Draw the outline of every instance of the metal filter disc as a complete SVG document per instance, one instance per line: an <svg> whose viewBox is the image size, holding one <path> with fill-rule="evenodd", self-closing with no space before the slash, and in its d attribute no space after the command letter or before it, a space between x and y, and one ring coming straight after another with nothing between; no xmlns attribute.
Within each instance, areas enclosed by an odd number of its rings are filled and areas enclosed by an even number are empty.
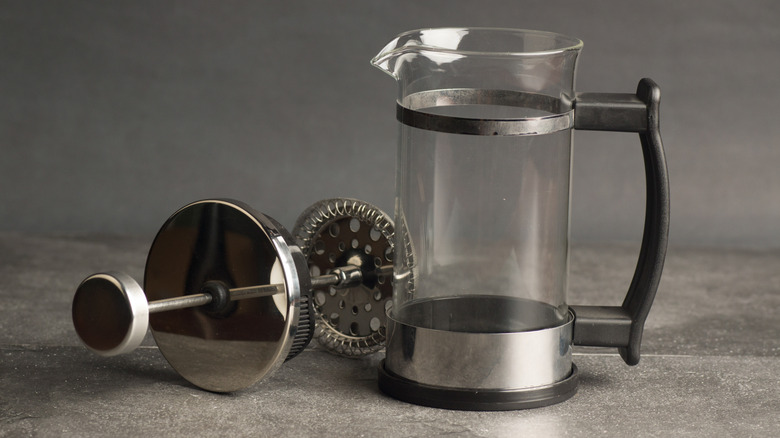
<svg viewBox="0 0 780 438"><path fill-rule="evenodd" d="M392 220L378 208L362 201L350 199L328 199L319 202L306 209L298 219L293 230L293 236L308 261L311 276L326 275L336 268L350 264L360 267L363 274L363 283L357 286L348 288L323 287L313 290L313 306L316 324L314 336L318 342L330 351L343 356L356 357L373 353L383 349L387 333L386 309L392 304L392 278L390 274L379 275L376 268L392 264L394 227Z"/></svg>
<svg viewBox="0 0 780 438"><path fill-rule="evenodd" d="M199 293L207 282L222 282L228 289L270 284L284 284L284 292L270 296L234 301L217 309L210 305L151 314L148 319L158 347L172 367L188 381L201 388L217 392L230 392L250 386L278 368L284 361L302 349L311 337L308 303L309 279L304 258L282 227L266 216L239 202L222 200L204 200L187 205L171 216L158 233L150 249L145 270L144 289L149 301Z"/></svg>

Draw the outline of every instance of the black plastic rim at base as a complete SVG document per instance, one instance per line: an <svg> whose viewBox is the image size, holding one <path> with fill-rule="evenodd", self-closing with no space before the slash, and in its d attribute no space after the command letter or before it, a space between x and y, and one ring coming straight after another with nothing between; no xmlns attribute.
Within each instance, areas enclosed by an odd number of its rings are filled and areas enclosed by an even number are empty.
<svg viewBox="0 0 780 438"><path fill-rule="evenodd" d="M578 380L578 373L577 368L573 363L571 374L563 380L547 386L516 390L481 390L457 389L426 385L406 379L386 370L384 360L379 367L378 385L381 391L390 396L399 400L423 406L456 410L493 411L528 409L542 407L562 402L570 398L577 392Z"/></svg>

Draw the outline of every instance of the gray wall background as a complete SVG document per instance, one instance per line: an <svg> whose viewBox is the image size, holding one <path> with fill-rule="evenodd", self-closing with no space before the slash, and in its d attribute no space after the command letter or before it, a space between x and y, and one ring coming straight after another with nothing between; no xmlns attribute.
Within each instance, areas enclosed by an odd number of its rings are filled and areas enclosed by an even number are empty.
<svg viewBox="0 0 780 438"><path fill-rule="evenodd" d="M396 137L394 113L395 83L367 63L396 33L422 27L453 26L488 26L542 29L579 37L586 43L578 69L578 91L633 92L640 77L652 77L662 86L662 127L672 187L672 244L780 247L780 3L773 1L481 1L360 1L314 2L97 2L0 2L0 231L56 234L91 233L152 236L172 211L191 201L212 196L242 199L290 227L299 213L315 200L335 196L358 197L392 212ZM641 237L644 203L644 176L638 140L634 134L576 133L571 235L575 241L638 241Z"/></svg>

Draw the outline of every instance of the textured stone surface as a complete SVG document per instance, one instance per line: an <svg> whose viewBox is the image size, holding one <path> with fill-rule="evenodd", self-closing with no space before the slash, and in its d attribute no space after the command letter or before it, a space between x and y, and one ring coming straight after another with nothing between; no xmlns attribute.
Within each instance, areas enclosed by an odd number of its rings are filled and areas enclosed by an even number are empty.
<svg viewBox="0 0 780 438"><path fill-rule="evenodd" d="M270 378L246 390L227 395L214 394L197 389L178 377L155 348L143 348L123 357L107 359L95 357L78 347L2 348L3 377L0 386L0 434L89 435L137 435L183 436L207 432L259 436L437 436L441 435L522 436L772 436L780 426L780 359L759 357L647 355L639 367L627 368L616 355L574 355L582 377L578 394L565 403L541 409L509 412L460 412L421 407L396 401L379 393L376 383L376 359L363 361L340 358L318 350L308 350L286 364Z"/></svg>
<svg viewBox="0 0 780 438"><path fill-rule="evenodd" d="M629 368L611 350L578 348L574 358L582 376L578 394L566 403L535 410L508 412L458 412L408 405L380 394L376 385L376 367L382 356L350 361L311 347L266 380L246 390L224 396L199 390L177 376L148 337L141 349L125 356L98 358L80 346L70 324L70 300L77 282L94 271L121 270L141 279L148 243L142 239L47 237L0 234L0 436L36 435L49 436L163 435L168 436L235 434L239 435L420 436L459 435L486 436L725 436L774 436L780 428L780 324L773 314L780 306L780 251L697 249L670 249L662 286L645 330L642 362ZM635 247L618 245L588 245L573 248L570 302L581 304L619 304L630 281L636 257Z"/></svg>

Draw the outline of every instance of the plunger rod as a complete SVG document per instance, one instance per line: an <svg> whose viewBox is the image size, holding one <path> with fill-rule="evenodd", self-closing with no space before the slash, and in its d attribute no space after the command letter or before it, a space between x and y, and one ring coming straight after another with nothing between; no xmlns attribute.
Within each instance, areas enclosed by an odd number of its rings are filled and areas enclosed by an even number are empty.
<svg viewBox="0 0 780 438"><path fill-rule="evenodd" d="M229 289L222 284L207 282L200 293L148 302L144 292L135 280L125 274L114 272L95 274L82 281L74 296L72 310L74 326L78 335L84 344L98 354L105 356L112 356L129 352L136 348L141 343L148 328L149 314L179 309L198 307L217 301L223 303L251 298L273 296L280 293L284 293L286 289L283 283ZM361 285L364 279L360 266L348 265L343 267L331 270L327 275L311 277L311 288L329 287L346 288ZM392 266L380 266L370 274L378 276L392 275Z"/></svg>
<svg viewBox="0 0 780 438"><path fill-rule="evenodd" d="M201 293L197 294L152 301L148 302L148 311L150 314L155 313L200 306L208 304L213 300L212 294Z"/></svg>
<svg viewBox="0 0 780 438"><path fill-rule="evenodd" d="M331 286L339 288L352 287L362 282L362 273L359 267L351 265L335 269L329 274L312 277L311 282L312 288ZM198 293L148 302L148 314L208 305L213 299L212 295L207 293ZM285 288L284 283L272 284L228 289L230 301L269 296L284 292ZM376 274L380 276L392 273L392 265L385 265L377 268Z"/></svg>

